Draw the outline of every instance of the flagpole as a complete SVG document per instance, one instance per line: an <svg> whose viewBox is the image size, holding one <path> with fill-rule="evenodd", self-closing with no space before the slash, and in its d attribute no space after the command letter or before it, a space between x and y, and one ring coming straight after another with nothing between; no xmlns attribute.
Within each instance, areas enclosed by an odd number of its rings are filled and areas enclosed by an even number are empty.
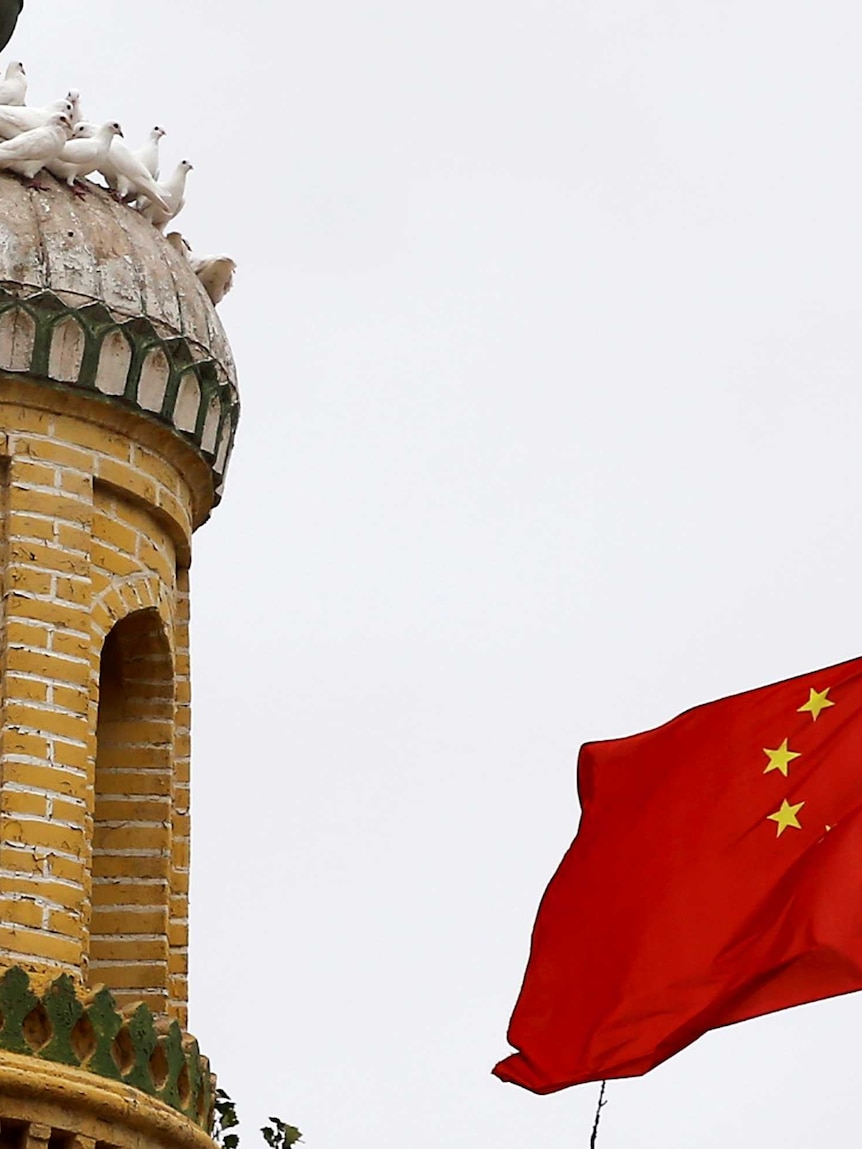
<svg viewBox="0 0 862 1149"><path fill-rule="evenodd" d="M590 1149L595 1149L597 1141L598 1129L602 1110L607 1103L605 1096L607 1082L602 1080L595 1117L590 1140Z"/></svg>

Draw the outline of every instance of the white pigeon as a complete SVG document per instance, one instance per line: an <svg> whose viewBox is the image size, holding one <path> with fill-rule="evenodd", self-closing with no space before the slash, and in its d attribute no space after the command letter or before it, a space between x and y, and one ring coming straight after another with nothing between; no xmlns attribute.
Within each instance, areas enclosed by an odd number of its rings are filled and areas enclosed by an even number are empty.
<svg viewBox="0 0 862 1149"><path fill-rule="evenodd" d="M21 133L14 138L0 144L0 168L8 168L25 177L31 185L41 190L46 190L35 182L35 177L45 164L60 155L71 134L71 124L67 115L61 112L56 112L51 116L46 124Z"/></svg>
<svg viewBox="0 0 862 1149"><path fill-rule="evenodd" d="M159 154L159 146L161 138L167 133L161 126L155 126L150 132L146 143L139 148L133 150L132 154L141 161L154 180L158 181L160 173Z"/></svg>
<svg viewBox="0 0 862 1149"><path fill-rule="evenodd" d="M97 169L105 178L109 187L117 193L120 199L127 195L148 196L167 212L169 206L161 197L158 186L144 165L118 137L114 135L107 158ZM76 131L86 137L93 137L99 129L96 125L84 121L78 125ZM123 188L129 188L124 195Z"/></svg>
<svg viewBox="0 0 862 1149"><path fill-rule="evenodd" d="M236 269L236 263L232 258L225 255L218 256L194 257L190 261L193 270L202 284L214 305L219 304L226 294L232 289L234 273Z"/></svg>
<svg viewBox="0 0 862 1149"><path fill-rule="evenodd" d="M99 169L100 165L106 160L114 137L123 135L120 125L115 122L107 122L100 127L93 136L88 136L75 128L72 137L65 145L59 156L45 164L46 168L59 179L64 179L74 193L80 197L87 193L76 186L76 180L81 179Z"/></svg>
<svg viewBox="0 0 862 1149"><path fill-rule="evenodd" d="M73 105L67 98L39 108L10 105L0 105L0 138L9 140L24 132L46 125L53 116L61 113L67 116L71 127Z"/></svg>
<svg viewBox="0 0 862 1149"><path fill-rule="evenodd" d="M27 89L27 80L24 65L20 62L10 62L7 67L4 79L0 83L0 105L22 106L25 104Z"/></svg>
<svg viewBox="0 0 862 1149"><path fill-rule="evenodd" d="M186 258L194 272L201 282L212 302L217 305L231 289L233 285L233 276L236 269L236 263L231 257L224 255L201 257L195 256L185 238L178 231L167 234L167 242Z"/></svg>
<svg viewBox="0 0 862 1149"><path fill-rule="evenodd" d="M153 202L152 197L148 197L147 202L140 206L141 213L159 230L163 231L167 223L174 219L181 211L185 203L185 186L188 173L194 168L188 160L182 160L169 179L157 185L160 197L165 204L164 208Z"/></svg>
<svg viewBox="0 0 862 1149"><path fill-rule="evenodd" d="M66 98L72 106L71 122L73 129L83 120L83 113L80 102L80 92L73 89L68 92Z"/></svg>

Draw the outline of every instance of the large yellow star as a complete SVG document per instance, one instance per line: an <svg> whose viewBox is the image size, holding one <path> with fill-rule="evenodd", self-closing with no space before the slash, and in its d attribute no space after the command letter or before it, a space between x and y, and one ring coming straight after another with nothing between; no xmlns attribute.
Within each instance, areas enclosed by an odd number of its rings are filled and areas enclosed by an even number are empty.
<svg viewBox="0 0 862 1149"><path fill-rule="evenodd" d="M801 802L795 805L790 805L785 798L782 803L781 808L776 812L768 816L768 820L774 820L777 824L777 832L776 837L780 837L784 830L789 827L801 829L802 828L796 816L798 812L805 803Z"/></svg>
<svg viewBox="0 0 862 1149"><path fill-rule="evenodd" d="M810 688L810 695L808 701L798 708L798 712L810 712L814 721L816 721L822 710L835 705L833 701L829 700L827 696L830 688L828 687L820 693Z"/></svg>
<svg viewBox="0 0 862 1149"><path fill-rule="evenodd" d="M771 750L764 747L763 752L769 757L769 763L763 772L766 773L778 769L786 778L788 775L788 766L791 761L801 756L800 753L790 751L788 748L788 740L786 737L777 749Z"/></svg>

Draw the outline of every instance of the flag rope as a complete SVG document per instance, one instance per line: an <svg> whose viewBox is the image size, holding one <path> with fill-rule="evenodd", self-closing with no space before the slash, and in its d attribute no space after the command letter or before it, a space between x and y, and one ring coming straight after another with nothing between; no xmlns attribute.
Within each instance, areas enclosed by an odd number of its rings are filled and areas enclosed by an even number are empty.
<svg viewBox="0 0 862 1149"><path fill-rule="evenodd" d="M598 1129L602 1110L607 1103L605 1096L607 1082L603 1079L601 1086L590 1141L590 1149L595 1149L598 1133Z"/></svg>

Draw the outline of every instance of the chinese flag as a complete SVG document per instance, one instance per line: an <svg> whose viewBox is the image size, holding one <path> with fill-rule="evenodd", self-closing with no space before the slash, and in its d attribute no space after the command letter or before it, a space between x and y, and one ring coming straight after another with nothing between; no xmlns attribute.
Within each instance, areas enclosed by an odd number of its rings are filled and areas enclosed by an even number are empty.
<svg viewBox="0 0 862 1149"><path fill-rule="evenodd" d="M583 746L577 767L582 816L578 834L545 893L534 929L529 964L509 1029L509 1041L518 1051L495 1066L496 1076L542 1094L587 1081L643 1074L711 1029L787 1007L862 989L862 658L695 708L657 729L631 737Z"/></svg>

